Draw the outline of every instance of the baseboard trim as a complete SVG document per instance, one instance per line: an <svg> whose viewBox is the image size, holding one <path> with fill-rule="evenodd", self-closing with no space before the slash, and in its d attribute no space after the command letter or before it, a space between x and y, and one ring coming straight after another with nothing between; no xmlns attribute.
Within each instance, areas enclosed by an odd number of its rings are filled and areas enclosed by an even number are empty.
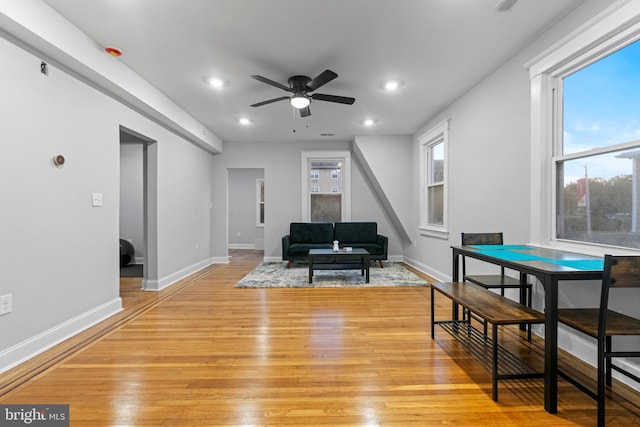
<svg viewBox="0 0 640 427"><path fill-rule="evenodd" d="M256 249L256 245L254 244L242 244L228 243L227 247L229 248L227 249L239 249L254 250Z"/></svg>
<svg viewBox="0 0 640 427"><path fill-rule="evenodd" d="M160 291L174 284L182 279L214 264L214 258L208 258L204 260L182 269L157 280L149 280L147 279L143 280L143 289L150 291Z"/></svg>
<svg viewBox="0 0 640 427"><path fill-rule="evenodd" d="M437 280L442 281L451 281L451 276L439 271L429 267L428 266L417 261L411 258L403 256L401 261L407 264L425 274Z"/></svg>
<svg viewBox="0 0 640 427"><path fill-rule="evenodd" d="M123 310L121 297L117 297L100 306L79 315L43 332L0 352L0 373L7 371L70 338L95 325Z"/></svg>

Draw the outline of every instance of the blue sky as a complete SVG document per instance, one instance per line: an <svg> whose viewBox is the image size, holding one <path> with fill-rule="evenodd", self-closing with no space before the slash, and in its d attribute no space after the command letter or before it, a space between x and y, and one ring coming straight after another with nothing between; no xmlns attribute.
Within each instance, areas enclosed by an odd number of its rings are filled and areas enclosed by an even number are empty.
<svg viewBox="0 0 640 427"><path fill-rule="evenodd" d="M568 154L631 141L640 140L640 40L565 78L563 84L564 106L564 153ZM627 159L617 159L614 154L570 162L565 167L566 183L573 181L577 177L584 176L584 166L587 165L590 177L608 178L612 176L631 173L631 161Z"/></svg>

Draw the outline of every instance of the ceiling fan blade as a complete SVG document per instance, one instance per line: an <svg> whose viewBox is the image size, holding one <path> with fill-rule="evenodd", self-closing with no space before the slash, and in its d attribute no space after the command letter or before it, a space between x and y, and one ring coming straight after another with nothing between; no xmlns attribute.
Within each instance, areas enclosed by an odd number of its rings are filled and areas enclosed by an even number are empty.
<svg viewBox="0 0 640 427"><path fill-rule="evenodd" d="M289 99L289 97L287 96L284 96L280 97L264 101L250 105L253 107L257 107L276 102Z"/></svg>
<svg viewBox="0 0 640 427"><path fill-rule="evenodd" d="M286 91L290 92L293 90L289 87L259 75L252 75L251 77L259 81L276 87Z"/></svg>
<svg viewBox="0 0 640 427"><path fill-rule="evenodd" d="M308 106L299 110L300 112L301 117L307 117L311 115L311 112L309 107Z"/></svg>
<svg viewBox="0 0 640 427"><path fill-rule="evenodd" d="M339 76L334 72L330 70L325 70L319 75L308 83L306 86L306 90L310 92L316 90L322 86L326 84L337 77Z"/></svg>
<svg viewBox="0 0 640 427"><path fill-rule="evenodd" d="M350 105L354 103L356 98L322 94L314 94L310 96L312 99L317 100L346 104Z"/></svg>

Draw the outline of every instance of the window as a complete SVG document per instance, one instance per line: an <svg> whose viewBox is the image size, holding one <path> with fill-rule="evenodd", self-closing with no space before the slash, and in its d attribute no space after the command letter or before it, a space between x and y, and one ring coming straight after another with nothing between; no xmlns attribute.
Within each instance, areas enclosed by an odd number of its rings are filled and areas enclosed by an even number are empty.
<svg viewBox="0 0 640 427"><path fill-rule="evenodd" d="M640 238L637 234L638 226L638 214L637 210L638 190L634 184L638 171L637 163L640 156L640 122L640 106L637 102L640 97L640 43L635 42L565 77L560 81L562 97L562 131L554 160L557 179L555 189L557 196L555 235L558 239L635 248L640 248Z"/></svg>
<svg viewBox="0 0 640 427"><path fill-rule="evenodd" d="M447 149L449 125L448 119L419 138L421 163L420 192L420 229L423 234L446 238L448 234L447 229L447 189L446 182L447 160Z"/></svg>
<svg viewBox="0 0 640 427"><path fill-rule="evenodd" d="M264 179L257 179L256 181L257 211L257 227L263 227L264 225Z"/></svg>
<svg viewBox="0 0 640 427"><path fill-rule="evenodd" d="M529 64L532 94L532 206L540 206L532 218L532 236L535 241L544 244L579 248L597 253L611 251L603 246L633 249L640 249L639 221L640 139L640 106L637 102L640 91L640 41L636 41L640 25L629 26L627 21L638 17L640 7L618 3L616 9L630 9L628 13L604 13L595 18L591 25L576 32ZM630 28L620 36L612 37L619 28Z"/></svg>
<svg viewBox="0 0 640 427"><path fill-rule="evenodd" d="M303 193L302 220L314 222L350 221L350 152L342 151L318 151L316 152L302 152L301 156L303 176Z"/></svg>

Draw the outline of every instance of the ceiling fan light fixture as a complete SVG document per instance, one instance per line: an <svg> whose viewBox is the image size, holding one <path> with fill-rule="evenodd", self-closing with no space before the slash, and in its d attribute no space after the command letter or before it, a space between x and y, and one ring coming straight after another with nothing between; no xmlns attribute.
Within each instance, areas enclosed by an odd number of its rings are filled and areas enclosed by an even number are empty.
<svg viewBox="0 0 640 427"><path fill-rule="evenodd" d="M296 92L293 97L290 98L290 102L293 107L297 109L302 109L308 107L310 104L310 99L302 93L300 92Z"/></svg>
<svg viewBox="0 0 640 427"><path fill-rule="evenodd" d="M391 81L386 81L384 84L384 89L391 92L396 90L399 88L400 84L399 82L394 80L389 80Z"/></svg>

